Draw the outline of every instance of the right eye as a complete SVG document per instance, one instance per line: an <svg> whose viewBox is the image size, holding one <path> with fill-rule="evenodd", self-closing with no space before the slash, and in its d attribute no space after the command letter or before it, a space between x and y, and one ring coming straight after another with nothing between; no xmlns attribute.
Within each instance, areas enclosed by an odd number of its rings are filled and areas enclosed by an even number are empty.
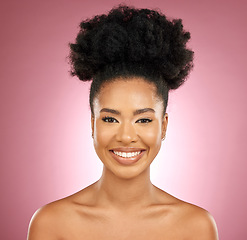
<svg viewBox="0 0 247 240"><path fill-rule="evenodd" d="M118 122L115 118L111 117L105 117L101 119L105 122L113 123L117 123Z"/></svg>

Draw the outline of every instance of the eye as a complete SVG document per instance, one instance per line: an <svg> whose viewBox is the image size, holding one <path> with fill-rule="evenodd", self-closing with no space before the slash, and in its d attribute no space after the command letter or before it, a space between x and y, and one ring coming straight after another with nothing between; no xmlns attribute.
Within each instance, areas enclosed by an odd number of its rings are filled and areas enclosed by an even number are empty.
<svg viewBox="0 0 247 240"><path fill-rule="evenodd" d="M135 122L137 123L148 123L152 122L152 120L147 118L142 118L144 119L140 119Z"/></svg>
<svg viewBox="0 0 247 240"><path fill-rule="evenodd" d="M118 122L115 118L111 117L105 117L101 119L105 122L113 123L117 123Z"/></svg>

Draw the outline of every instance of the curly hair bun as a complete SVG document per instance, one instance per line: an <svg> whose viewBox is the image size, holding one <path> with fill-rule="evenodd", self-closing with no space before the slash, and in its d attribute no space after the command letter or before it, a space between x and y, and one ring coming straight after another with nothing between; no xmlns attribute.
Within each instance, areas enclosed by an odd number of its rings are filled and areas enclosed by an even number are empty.
<svg viewBox="0 0 247 240"><path fill-rule="evenodd" d="M90 80L107 66L112 66L120 64L137 66L139 64L143 68L154 69L158 76L165 80L169 89L177 89L184 81L193 65L193 52L186 48L186 44L190 38L190 33L184 31L181 19L172 20L172 21L167 20L166 16L157 11L146 9L138 9L130 7L124 5L120 5L110 11L108 15L99 15L80 23L80 31L77 36L76 43L70 43L70 59L72 67L71 73L83 81Z"/></svg>

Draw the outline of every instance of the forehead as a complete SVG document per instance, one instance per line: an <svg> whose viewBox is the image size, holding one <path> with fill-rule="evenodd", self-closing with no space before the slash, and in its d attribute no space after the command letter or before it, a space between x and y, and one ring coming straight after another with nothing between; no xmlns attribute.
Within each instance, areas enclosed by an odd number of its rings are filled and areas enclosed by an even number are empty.
<svg viewBox="0 0 247 240"><path fill-rule="evenodd" d="M157 90L155 84L151 83L146 80L141 78L134 77L126 79L120 78L114 80L110 82L106 82L102 87L98 95L95 99L94 104L95 107L108 107L116 109L123 108L134 109L132 110L149 107L155 108L158 104L162 103L161 99L157 95Z"/></svg>

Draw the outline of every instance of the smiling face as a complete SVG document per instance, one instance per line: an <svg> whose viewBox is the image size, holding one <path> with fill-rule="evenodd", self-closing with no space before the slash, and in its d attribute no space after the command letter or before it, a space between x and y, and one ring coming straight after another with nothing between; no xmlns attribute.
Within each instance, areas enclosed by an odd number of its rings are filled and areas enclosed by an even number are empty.
<svg viewBox="0 0 247 240"><path fill-rule="evenodd" d="M162 100L156 95L156 86L140 78L135 77L130 79L125 79L119 78L104 84L101 89L98 95L94 100L94 117L92 117L92 126L94 145L97 154L103 163L105 167L116 175L122 178L131 178L138 175L148 168L155 157L158 153L161 146L162 137L165 136L168 118L167 114L163 115L164 106Z"/></svg>

